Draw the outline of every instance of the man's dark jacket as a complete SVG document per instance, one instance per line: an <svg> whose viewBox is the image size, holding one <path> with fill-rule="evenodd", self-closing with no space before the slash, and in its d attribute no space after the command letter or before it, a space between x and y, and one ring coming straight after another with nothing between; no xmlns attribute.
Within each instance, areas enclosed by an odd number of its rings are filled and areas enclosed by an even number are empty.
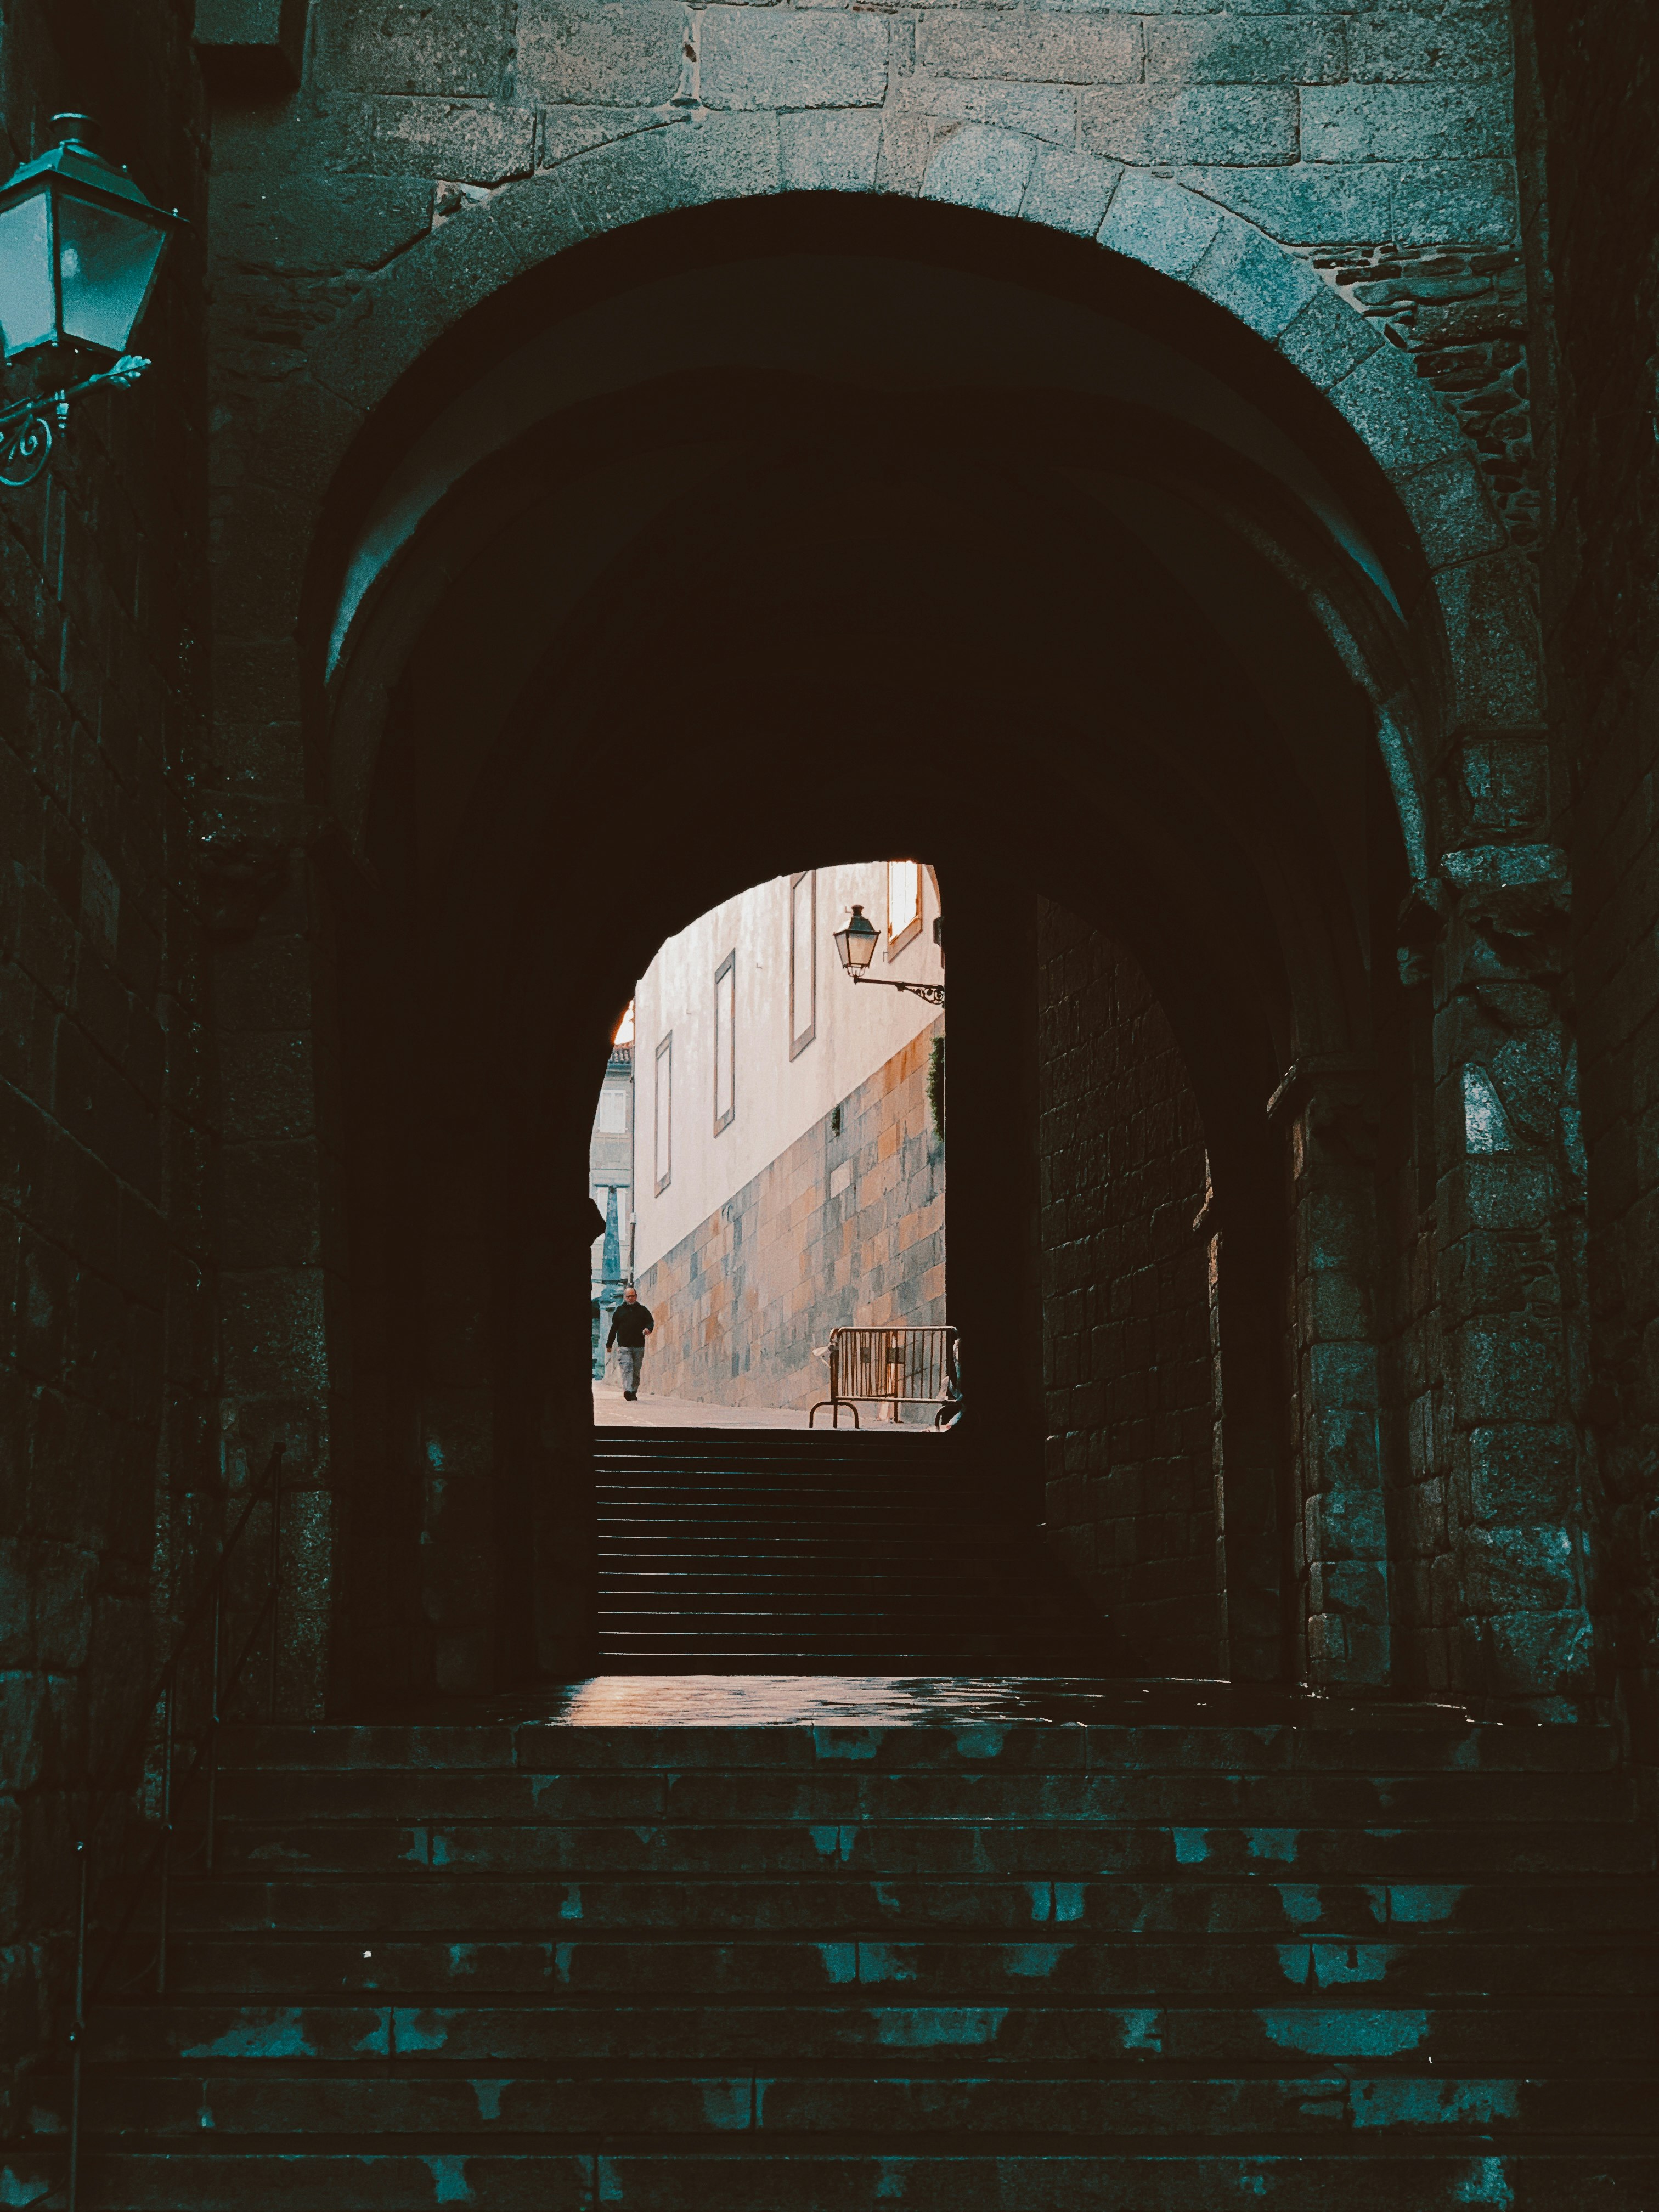
<svg viewBox="0 0 1659 2212"><path fill-rule="evenodd" d="M625 1349L638 1349L643 1346L647 1334L653 1326L653 1315L642 1303L629 1304L625 1302L615 1308L606 1341L607 1348L615 1345Z"/></svg>

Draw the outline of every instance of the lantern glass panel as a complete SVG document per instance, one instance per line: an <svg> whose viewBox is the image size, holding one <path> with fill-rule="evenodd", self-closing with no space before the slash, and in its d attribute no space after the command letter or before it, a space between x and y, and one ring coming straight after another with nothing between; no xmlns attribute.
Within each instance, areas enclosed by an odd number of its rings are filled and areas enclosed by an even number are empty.
<svg viewBox="0 0 1659 2212"><path fill-rule="evenodd" d="M0 325L8 356L54 341L57 334L52 279L48 194L42 190L0 212Z"/></svg>
<svg viewBox="0 0 1659 2212"><path fill-rule="evenodd" d="M121 354L148 297L166 236L160 226L134 219L133 215L64 195L60 198L58 241L64 337Z"/></svg>

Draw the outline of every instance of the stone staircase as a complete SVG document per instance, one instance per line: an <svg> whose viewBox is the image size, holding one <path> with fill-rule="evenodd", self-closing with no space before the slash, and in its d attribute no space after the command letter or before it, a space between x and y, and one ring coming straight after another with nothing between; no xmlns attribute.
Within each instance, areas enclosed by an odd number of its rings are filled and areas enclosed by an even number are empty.
<svg viewBox="0 0 1659 2212"><path fill-rule="evenodd" d="M1112 1632L1045 1553L1039 1537L988 1493L967 1439L919 1428L882 1426L855 1432L642 1429L597 1431L599 1663L608 1670L836 1671L927 1674L1013 1671L1095 1674L1127 1669L1128 1660Z"/></svg>
<svg viewBox="0 0 1659 2212"><path fill-rule="evenodd" d="M916 1725L573 1725L567 1720L246 1730L227 1742L222 1871L178 1889L172 1995L106 2003L92 2021L81 2212L1188 2212L1259 2203L1288 2212L1429 2212L1429 2208L1645 2212L1659 2203L1655 1856L1601 1731L1469 1726L1450 1711L1346 1712L1203 1689L1028 1684L1011 1720L958 1712ZM60 2204L64 2083L43 2078L34 2140L4 2166L0 2205ZM665 1686L635 1677L605 1685L610 1712L664 1711Z"/></svg>

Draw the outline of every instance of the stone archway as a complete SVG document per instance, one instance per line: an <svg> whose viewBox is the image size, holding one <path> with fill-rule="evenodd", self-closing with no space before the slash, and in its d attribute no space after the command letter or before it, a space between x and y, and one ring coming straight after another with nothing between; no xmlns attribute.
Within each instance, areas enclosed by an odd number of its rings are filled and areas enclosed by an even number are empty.
<svg viewBox="0 0 1659 2212"><path fill-rule="evenodd" d="M1098 242L1104 268L1131 268L1232 318L1243 343L1304 392L1326 455L1339 428L1372 470L1371 512L1384 514L1385 554L1300 485L1313 533L1265 532L1266 555L1325 634L1326 649L1368 701L1376 751L1393 794L1410 969L1460 901L1474 917L1438 976L1439 1024L1451 1050L1471 1016L1456 963L1492 956L1495 908L1547 908L1556 894L1553 858L1517 844L1507 822L1487 846L1469 843L1463 790L1513 786L1529 757L1535 656L1529 607L1455 421L1303 258L1182 187L971 125L945 138L920 181L924 202ZM230 661L257 671L259 704L321 734L332 708L379 727L410 640L375 659L376 587L454 511L490 476L489 440L422 488L387 465L440 421L468 340L484 333L564 248L651 229L648 216L777 193L782 179L764 131L747 120L714 118L616 143L453 216L387 264L259 423L256 482L242 488L227 538L227 571L262 586L222 600ZM1376 1237L1366 1133L1376 1118L1370 1041L1291 1023L1265 1083L1278 1127L1291 1124L1298 1211L1309 1246L1292 1397L1301 1478L1293 1567L1320 1621L1308 1662L1325 1679L1384 1682L1398 1674L1382 1488L1382 1388L1365 1288ZM1531 1604L1519 1564L1505 1601L1501 1547L1476 1523L1449 1547L1487 1589L1487 1611L1461 1615L1471 1651L1449 1660L1445 1620L1427 1627L1428 1668L1504 1692L1548 1697L1579 1661L1583 1614L1571 1574L1548 1607ZM1477 1308L1449 1316L1464 1361L1526 1360L1531 1321ZM1461 1400L1449 1382L1449 1434L1463 1455L1503 1449L1477 1380ZM1443 1179L1443 1211L1478 1214L1492 1172L1474 1139ZM356 598L363 635L336 623L341 583L367 547L380 560ZM341 804L332 766L314 754L313 791ZM1512 1118L1501 1126L1504 1173L1524 1150ZM1285 910L1279 939L1297 958L1303 940ZM1280 1543L1258 1528L1232 1532L1242 1544ZM1458 1474L1439 1446L1441 1490ZM361 842L348 799L345 847ZM1547 1018L1529 1050L1550 1053Z"/></svg>

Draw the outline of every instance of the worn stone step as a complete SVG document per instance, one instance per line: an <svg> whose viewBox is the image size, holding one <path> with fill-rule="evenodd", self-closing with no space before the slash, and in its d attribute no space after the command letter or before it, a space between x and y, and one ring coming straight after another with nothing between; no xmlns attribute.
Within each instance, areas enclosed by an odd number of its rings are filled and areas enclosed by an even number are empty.
<svg viewBox="0 0 1659 2212"><path fill-rule="evenodd" d="M1012 1630L972 1632L959 1623L957 1634L948 1639L942 1629L929 1638L901 1643L892 1635L860 1638L848 1633L824 1642L797 1636L748 1636L717 1632L610 1632L598 1638L608 1673L654 1674L665 1665L724 1674L815 1674L832 1666L840 1672L866 1665L890 1673L908 1668L916 1672L971 1671L975 1667L1042 1659L1084 1661L1110 1647L1107 1635L1067 1637L1035 1624L1024 1637Z"/></svg>
<svg viewBox="0 0 1659 2212"><path fill-rule="evenodd" d="M1180 1824L1187 1863L1203 1863L1209 1826L1245 1822L1270 1826L1555 1822L1600 1826L1627 1820L1632 1803L1624 1777L1450 1772L1428 1776L1186 1773L1124 1769L1115 1772L946 1773L872 1771L851 1761L801 1774L758 1770L500 1771L234 1771L223 1776L219 1804L224 1820L474 1820L896 1822L904 1820Z"/></svg>
<svg viewBox="0 0 1659 2212"><path fill-rule="evenodd" d="M1311 2154L1298 2147L1192 2155L1108 2147L1048 2155L1018 2137L1008 2148L952 2154L896 2142L888 2147L842 2150L613 2150L583 2152L445 2149L277 2153L264 2146L93 2153L85 2163L86 2195L105 2212L425 2212L434 2204L462 2204L483 2212L591 2212L599 2206L639 2212L867 2212L873 2203L899 2204L909 2212L1206 2212L1224 2204L1267 2202L1279 2212L1325 2212L1362 2191L1368 2212L1465 2212L1473 2205L1510 2212L1645 2212L1659 2191L1659 2158L1650 2152L1491 2151L1478 2136L1465 2148L1392 2148L1367 2134L1351 2149ZM7 2166L0 2181L14 2207L39 2203L56 2161Z"/></svg>
<svg viewBox="0 0 1659 2212"><path fill-rule="evenodd" d="M671 1471L707 1466L733 1469L799 1469L807 1474L841 1468L877 1478L922 1471L961 1481L984 1482L985 1477L971 1457L929 1425L881 1423L856 1431L844 1425L837 1437L824 1430L792 1437L787 1431L728 1430L643 1430L596 1437L592 1456L597 1468L657 1465Z"/></svg>
<svg viewBox="0 0 1659 2212"><path fill-rule="evenodd" d="M601 2070L480 2075L411 2063L404 2072L222 2065L208 2069L103 2070L86 2094L84 2120L94 2138L137 2134L199 2142L203 2136L568 2136L586 2141L668 2135L1020 2135L1152 2137L1293 2136L1316 2142L1352 2130L1553 2136L1586 2131L1601 2141L1653 2134L1644 2080L1631 2072L1555 2073L1541 2079L1445 2068L1429 2075L1329 2068L1286 2075L1083 2075L777 2072L731 2075ZM35 2124L46 2134L62 2133L69 2102L66 2080L50 2076L32 2085Z"/></svg>
<svg viewBox="0 0 1659 2212"><path fill-rule="evenodd" d="M972 1571L936 1572L901 1557L884 1561L868 1547L816 1562L787 1560L765 1551L755 1555L629 1553L602 1549L599 1560L599 1596L611 1607L631 1595L649 1598L653 1606L678 1600L691 1607L705 1607L713 1597L796 1604L807 1595L830 1604L843 1595L859 1595L934 1606L963 1602L991 1589L1010 1587L1010 1577Z"/></svg>
<svg viewBox="0 0 1659 2212"><path fill-rule="evenodd" d="M180 1993L244 1993L251 1999L381 1992L538 1993L550 1996L830 1996L854 1990L1020 2001L1041 1990L1055 1998L1204 1994L1273 2003L1291 1991L1385 1994L1391 2001L1509 1995L1652 1994L1659 1990L1659 1949L1638 1939L1516 1942L1467 1936L1450 1942L1419 1929L1403 1940L1222 1937L1183 1941L1146 1935L1114 1940L1055 1929L1021 1941L875 1939L790 1940L757 1936L713 1942L683 1935L636 1940L570 1935L443 1940L362 1931L362 1936L185 1937L170 1948L169 1985Z"/></svg>
<svg viewBox="0 0 1659 2212"><path fill-rule="evenodd" d="M868 1648L887 1652L959 1648L974 1642L998 1650L1019 1648L1040 1628L1058 1638L1064 1630L1036 1596L1008 1597L999 1602L994 1624L985 1620L986 1595L966 1589L942 1596L890 1591L817 1596L808 1607L804 1591L791 1596L700 1595L687 1585L675 1586L659 1604L601 1585L594 1610L601 1647L690 1642L761 1649L781 1644L801 1653Z"/></svg>
<svg viewBox="0 0 1659 2212"><path fill-rule="evenodd" d="M220 1767L427 1769L522 1766L533 1771L777 1767L812 1770L827 1764L955 1771L1145 1768L1395 1774L1419 1771L1593 1772L1617 1767L1617 1742L1610 1729L1477 1725L1432 1712L1340 1726L1278 1722L1160 1723L1153 1717L1094 1723L966 1721L953 1727L843 1724L733 1726L567 1725L530 1720L514 1724L311 1723L226 1726L220 1733ZM1154 1693L1113 1682L1103 1686L1121 1701L1157 1705ZM1073 1685L1061 1681L1054 1694L1062 1701Z"/></svg>
<svg viewBox="0 0 1659 2212"><path fill-rule="evenodd" d="M784 1565L768 1556L755 1560L743 1556L731 1560L635 1556L620 1548L614 1558L601 1552L601 1571L605 1589L616 1596L639 1591L659 1598L683 1589L699 1601L722 1595L744 1598L794 1595L805 1587L827 1596L841 1592L898 1591L921 1596L949 1597L961 1588L956 1574L904 1561L890 1564L853 1556L812 1568Z"/></svg>
<svg viewBox="0 0 1659 2212"><path fill-rule="evenodd" d="M181 1934L267 1929L286 1932L433 1931L464 1936L545 1929L792 1931L867 1934L948 1927L1028 1933L1034 1929L1073 1927L1101 1933L1333 1935L1372 1939L1381 1931L1516 1936L1659 1935L1659 1884L1650 1879L1543 1882L1495 1880L1454 1884L1210 1881L1188 1869L1164 1881L945 1881L637 1879L561 1881L426 1874L421 1881L337 1879L255 1882L221 1877L175 1883L173 1923Z"/></svg>
<svg viewBox="0 0 1659 2212"><path fill-rule="evenodd" d="M505 2067L523 2063L690 2064L696 2069L774 2071L786 2052L792 2067L856 2061L873 2070L1004 2068L1259 2067L1304 2073L1309 2061L1407 2064L1425 2075L1433 2064L1548 2075L1569 2052L1575 2066L1650 2069L1659 2063L1659 2018L1651 2002L1611 1999L1412 2004L1355 1999L1261 2004L1042 2002L1040 1989L1026 2002L823 2002L787 2004L549 2000L453 2004L340 2002L264 2005L190 1996L166 2002L132 2000L101 2007L89 2027L88 2053L99 2063L319 2062L358 2065L400 2058Z"/></svg>
<svg viewBox="0 0 1659 2212"><path fill-rule="evenodd" d="M998 1875L1070 1881L1110 1875L1159 1875L1194 1863L1188 1829L1149 1824L933 1821L833 1823L491 1824L410 1824L346 1820L300 1825L226 1822L220 1838L224 1865L252 1872L397 1872L410 1869L518 1873L815 1874L834 1865L862 1875ZM1358 1827L1208 1826L1200 1863L1212 1873L1437 1881L1468 1880L1483 1874L1549 1875L1644 1872L1652 1865L1652 1839L1633 1825L1516 1822L1488 1825Z"/></svg>
<svg viewBox="0 0 1659 2212"><path fill-rule="evenodd" d="M1035 1524L988 1501L969 1524L960 1509L971 1499L947 1476L892 1471L884 1475L782 1469L728 1470L712 1465L704 1468L680 1470L646 1466L623 1470L609 1468L596 1469L595 1492L600 1506L659 1502L673 1510L709 1503L744 1507L752 1504L766 1510L850 1507L878 1515L890 1511L908 1514L952 1507L952 1518L940 1528L955 1540L973 1540L973 1532L986 1526L1029 1529Z"/></svg>

